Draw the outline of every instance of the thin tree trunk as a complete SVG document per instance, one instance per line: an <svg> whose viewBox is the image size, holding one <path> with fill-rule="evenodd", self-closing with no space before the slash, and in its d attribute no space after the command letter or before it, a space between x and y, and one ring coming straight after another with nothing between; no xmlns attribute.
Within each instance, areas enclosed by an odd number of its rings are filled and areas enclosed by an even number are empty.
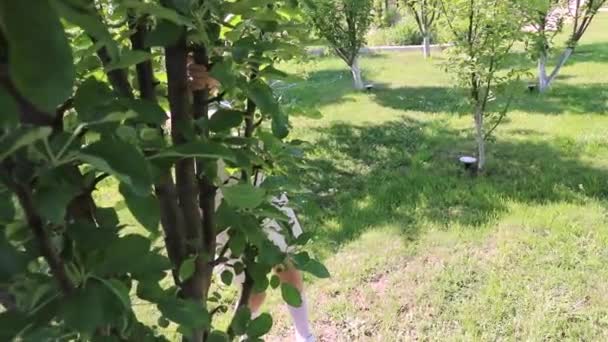
<svg viewBox="0 0 608 342"><path fill-rule="evenodd" d="M544 92L545 90L548 86L548 79L546 69L547 56L545 51L543 51L539 57L538 62L538 80L539 92Z"/></svg>
<svg viewBox="0 0 608 342"><path fill-rule="evenodd" d="M574 49L570 47L567 47L560 57L559 61L555 68L547 80L546 87L545 89L548 88L555 79L559 73L561 69L565 64L574 51Z"/></svg>
<svg viewBox="0 0 608 342"><path fill-rule="evenodd" d="M358 62L358 57L355 57L350 67L353 78L353 82L355 89L360 90L364 89L363 79L362 81L361 71Z"/></svg>
<svg viewBox="0 0 608 342"><path fill-rule="evenodd" d="M484 170L486 160L485 149L485 138L483 126L483 111L480 105L477 105L475 111L474 117L475 121L476 135L476 140L478 147L478 162L477 169L480 174Z"/></svg>
<svg viewBox="0 0 608 342"><path fill-rule="evenodd" d="M430 39L430 34L427 29L423 34L423 54L425 59L428 58L430 58L431 54Z"/></svg>

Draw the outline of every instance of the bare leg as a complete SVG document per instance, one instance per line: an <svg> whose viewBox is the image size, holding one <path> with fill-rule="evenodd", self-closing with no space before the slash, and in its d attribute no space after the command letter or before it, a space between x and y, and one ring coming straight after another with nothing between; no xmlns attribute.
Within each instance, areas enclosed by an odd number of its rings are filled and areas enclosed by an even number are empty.
<svg viewBox="0 0 608 342"><path fill-rule="evenodd" d="M260 293L252 293L249 299L249 307L251 311L253 319L259 315L260 309L264 302L266 298L266 292L262 292Z"/></svg>

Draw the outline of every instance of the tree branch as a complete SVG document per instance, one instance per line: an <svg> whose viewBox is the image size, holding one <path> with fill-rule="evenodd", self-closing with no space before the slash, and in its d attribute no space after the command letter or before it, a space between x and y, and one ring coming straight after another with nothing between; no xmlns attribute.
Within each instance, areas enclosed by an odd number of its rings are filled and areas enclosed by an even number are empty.
<svg viewBox="0 0 608 342"><path fill-rule="evenodd" d="M32 196L32 190L26 185L15 182L11 185L24 212L26 220L36 239L41 254L44 258L49 266L51 273L57 282L64 295L69 295L75 290L75 286L67 275L64 262L54 248L41 217L37 212ZM12 167L3 161L2 166L6 169L9 174L12 174Z"/></svg>

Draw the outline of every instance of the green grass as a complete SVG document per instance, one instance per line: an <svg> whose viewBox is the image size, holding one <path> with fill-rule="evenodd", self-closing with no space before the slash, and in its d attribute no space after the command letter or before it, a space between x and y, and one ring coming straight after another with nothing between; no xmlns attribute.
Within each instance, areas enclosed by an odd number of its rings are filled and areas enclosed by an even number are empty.
<svg viewBox="0 0 608 342"><path fill-rule="evenodd" d="M608 15L601 13L549 93L540 95L522 92L489 148L489 163L486 175L474 179L461 170L456 161L459 154L473 154L472 118L460 104L462 98L440 66L441 57L426 62L418 53L379 54L362 59L364 77L377 86L372 93L354 93L348 72L341 61L327 57L285 67L307 78L284 92L287 98L321 110L324 119L293 118L294 136L312 142L308 154L318 170L301 177L315 195L307 199L303 213L307 229L317 233L312 249L324 259L334 276L331 280L309 282L307 290L315 329L322 341L388 341L423 340L438 341L553 340L600 341L608 338L608 144ZM277 319L271 340L283 340L291 334L289 319L275 293L266 307ZM512 62L532 68L534 64L516 53Z"/></svg>
<svg viewBox="0 0 608 342"><path fill-rule="evenodd" d="M601 13L550 92L542 96L522 91L505 123L497 130L495 140L490 143L487 174L474 179L460 169L457 156L474 153L472 118L461 104L463 98L441 67L441 56L425 61L418 52L370 55L361 60L365 79L377 85L373 93L357 93L352 89L349 72L338 58L323 58L284 67L305 78L284 90L284 98L322 111L323 119L292 118L292 137L309 141L308 157L317 170L302 175L302 181L315 195L297 199L304 205L301 214L306 228L317 235L310 247L326 263L334 277L321 281L306 278L313 326L321 341L520 341L606 341L608 337L608 115L608 14ZM291 335L290 321L277 293L272 293L265 307L276 318L270 341L286 341ZM114 182L107 180L95 199L100 205L114 206L118 198ZM139 317L154 325L159 313L146 303L136 303ZM141 231L127 210L120 211L122 221L133 225L132 231ZM522 54L513 54L513 64L534 67ZM235 297L232 289L226 300Z"/></svg>

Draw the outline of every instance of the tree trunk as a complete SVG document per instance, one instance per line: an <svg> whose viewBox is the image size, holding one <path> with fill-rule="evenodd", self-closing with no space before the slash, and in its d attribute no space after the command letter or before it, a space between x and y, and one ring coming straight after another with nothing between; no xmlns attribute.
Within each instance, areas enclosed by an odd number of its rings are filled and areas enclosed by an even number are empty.
<svg viewBox="0 0 608 342"><path fill-rule="evenodd" d="M430 58L431 54L430 37L430 33L426 32L423 35L423 54L425 59L428 58Z"/></svg>
<svg viewBox="0 0 608 342"><path fill-rule="evenodd" d="M565 64L574 51L574 49L570 47L567 47L560 57L559 61L555 68L549 77L548 77L545 90L548 88L555 79L559 73L561 69Z"/></svg>
<svg viewBox="0 0 608 342"><path fill-rule="evenodd" d="M361 71L358 62L358 57L355 57L350 67L353 78L353 82L355 89L360 90L364 89L364 86L361 74Z"/></svg>
<svg viewBox="0 0 608 342"><path fill-rule="evenodd" d="M548 86L548 79L546 71L546 68L547 56L545 51L543 51L540 56L538 60L538 86L539 92L544 92L545 90Z"/></svg>
<svg viewBox="0 0 608 342"><path fill-rule="evenodd" d="M485 141L483 123L483 111L480 105L477 105L475 111L474 117L475 121L476 135L476 140L478 147L478 163L477 167L478 173L483 172L485 165L486 160L485 149Z"/></svg>

